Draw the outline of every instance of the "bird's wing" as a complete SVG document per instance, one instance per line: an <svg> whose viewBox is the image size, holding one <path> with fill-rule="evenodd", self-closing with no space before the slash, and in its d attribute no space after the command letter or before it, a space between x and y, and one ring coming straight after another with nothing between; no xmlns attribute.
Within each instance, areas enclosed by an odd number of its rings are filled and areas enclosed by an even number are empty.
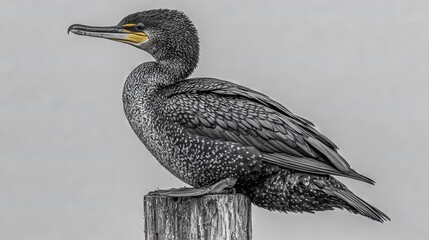
<svg viewBox="0 0 429 240"><path fill-rule="evenodd" d="M164 90L167 98L163 111L166 116L185 127L194 133L214 139L219 139L242 144L249 147L253 147L261 152L264 161L290 169L324 175L331 174L344 176L372 183L373 181L355 172L343 158L338 154L336 145L326 137L319 133L308 120L295 115L277 102L258 92L242 86L221 80L209 78L184 80Z"/></svg>

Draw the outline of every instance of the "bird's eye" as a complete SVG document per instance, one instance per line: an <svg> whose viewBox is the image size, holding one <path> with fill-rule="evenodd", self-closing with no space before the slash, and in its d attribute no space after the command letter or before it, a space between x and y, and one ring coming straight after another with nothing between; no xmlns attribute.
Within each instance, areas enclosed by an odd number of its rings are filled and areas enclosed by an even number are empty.
<svg viewBox="0 0 429 240"><path fill-rule="evenodd" d="M135 27L136 30L141 31L144 29L144 24L140 22L141 23L138 23Z"/></svg>

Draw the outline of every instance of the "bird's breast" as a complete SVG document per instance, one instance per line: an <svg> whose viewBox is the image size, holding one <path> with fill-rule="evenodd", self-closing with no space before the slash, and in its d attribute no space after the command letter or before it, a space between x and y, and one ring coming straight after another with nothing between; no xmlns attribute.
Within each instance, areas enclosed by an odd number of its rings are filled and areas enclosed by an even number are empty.
<svg viewBox="0 0 429 240"><path fill-rule="evenodd" d="M123 99L124 111L131 127L140 140L157 160L168 170L180 179L191 185L195 184L191 179L194 174L191 170L190 162L185 157L178 154L178 149L175 145L177 135L180 131L180 127L174 125L163 115L162 111L159 110L162 106L163 97L154 89L137 80L130 75L125 83L123 93Z"/></svg>

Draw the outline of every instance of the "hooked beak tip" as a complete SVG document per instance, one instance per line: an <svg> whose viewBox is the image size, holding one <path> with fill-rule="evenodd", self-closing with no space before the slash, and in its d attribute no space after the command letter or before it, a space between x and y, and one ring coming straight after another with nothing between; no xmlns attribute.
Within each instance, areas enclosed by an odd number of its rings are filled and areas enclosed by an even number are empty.
<svg viewBox="0 0 429 240"><path fill-rule="evenodd" d="M70 34L68 33L73 32L74 29L77 25L78 24L74 24L70 26L67 30L67 34Z"/></svg>

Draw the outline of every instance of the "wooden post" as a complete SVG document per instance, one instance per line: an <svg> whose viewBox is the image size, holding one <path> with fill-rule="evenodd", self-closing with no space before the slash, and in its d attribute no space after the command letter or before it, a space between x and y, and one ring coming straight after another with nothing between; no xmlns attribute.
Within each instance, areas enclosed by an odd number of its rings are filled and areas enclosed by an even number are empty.
<svg viewBox="0 0 429 240"><path fill-rule="evenodd" d="M247 196L239 194L217 194L215 195L207 195L199 197L185 198L176 198L160 196L155 196L145 195L144 200L145 228L145 236L146 240L251 240L251 204L250 200Z"/></svg>

